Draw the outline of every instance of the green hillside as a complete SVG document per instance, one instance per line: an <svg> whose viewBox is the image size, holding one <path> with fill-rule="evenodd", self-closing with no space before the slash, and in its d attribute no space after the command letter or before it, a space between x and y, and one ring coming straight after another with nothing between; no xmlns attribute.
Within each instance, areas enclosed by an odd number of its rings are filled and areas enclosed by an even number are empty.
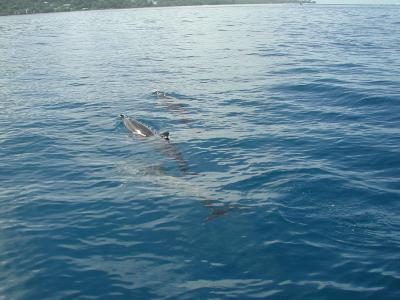
<svg viewBox="0 0 400 300"><path fill-rule="evenodd" d="M147 7L152 6L168 6L191 5L206 5L229 4L271 3L314 3L310 0L302 1L304 0L0 0L0 15L21 14L40 13L83 10L122 8Z"/></svg>

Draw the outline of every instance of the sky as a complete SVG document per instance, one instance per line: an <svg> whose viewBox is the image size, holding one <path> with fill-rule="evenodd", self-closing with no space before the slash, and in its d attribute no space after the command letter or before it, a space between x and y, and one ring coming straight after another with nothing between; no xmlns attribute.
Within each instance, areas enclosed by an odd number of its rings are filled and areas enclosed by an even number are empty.
<svg viewBox="0 0 400 300"><path fill-rule="evenodd" d="M317 0L315 1L319 4L400 4L400 0Z"/></svg>

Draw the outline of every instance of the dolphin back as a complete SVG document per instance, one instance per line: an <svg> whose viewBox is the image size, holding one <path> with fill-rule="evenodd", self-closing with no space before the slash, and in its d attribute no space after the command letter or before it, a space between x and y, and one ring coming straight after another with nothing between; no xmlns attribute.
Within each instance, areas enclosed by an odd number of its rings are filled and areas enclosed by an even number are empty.
<svg viewBox="0 0 400 300"><path fill-rule="evenodd" d="M122 114L120 114L120 116L126 128L132 133L147 137L152 136L154 136L154 132L149 128L140 122L134 119L130 118L126 115Z"/></svg>

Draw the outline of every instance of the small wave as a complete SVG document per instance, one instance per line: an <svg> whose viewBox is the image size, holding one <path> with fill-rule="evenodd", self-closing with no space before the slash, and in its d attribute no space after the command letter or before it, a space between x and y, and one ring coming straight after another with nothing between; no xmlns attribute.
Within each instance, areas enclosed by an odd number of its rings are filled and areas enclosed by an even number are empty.
<svg viewBox="0 0 400 300"><path fill-rule="evenodd" d="M361 98L357 101L357 105L362 106L372 106L380 108L385 107L391 108L392 106L400 103L400 99L392 97L384 96L365 96Z"/></svg>

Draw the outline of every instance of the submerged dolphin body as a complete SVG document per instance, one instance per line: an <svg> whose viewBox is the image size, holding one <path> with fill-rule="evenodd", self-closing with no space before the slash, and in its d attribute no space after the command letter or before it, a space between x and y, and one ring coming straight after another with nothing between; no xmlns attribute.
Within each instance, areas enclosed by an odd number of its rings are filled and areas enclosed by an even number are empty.
<svg viewBox="0 0 400 300"><path fill-rule="evenodd" d="M167 95L167 93L157 90L152 91L152 95L157 97L159 99L167 106L169 110L180 117L180 118L181 123L185 123L186 124L192 122L192 120L187 117L188 115L187 111L184 108L181 103L179 103L177 99L173 97Z"/></svg>
<svg viewBox="0 0 400 300"><path fill-rule="evenodd" d="M127 116L123 114L120 114L120 118L121 118L126 128L131 132L140 136L145 137L155 136L158 135L149 128L143 124L138 121ZM169 132L165 132L159 135L165 140L169 140Z"/></svg>
<svg viewBox="0 0 400 300"><path fill-rule="evenodd" d="M194 192L198 196L203 199L202 201L204 206L210 210L209 214L205 221L208 222L219 217L223 216L233 209L241 208L236 205L221 205L220 201L214 199L213 195L209 195L203 192L197 187L183 180L180 180L172 176L165 175L162 181L164 183L166 178L170 178L172 183L177 186L185 188L192 193ZM176 161L182 175L189 175L189 167L187 162L176 148L169 140L169 132L165 132L159 135L161 137L167 141L166 143L155 143L157 149L168 156L172 158ZM125 115L121 114L120 116L126 128L132 133L144 137L157 136L158 134L140 122ZM165 97L165 92L161 94ZM154 181L154 177L152 177L152 181Z"/></svg>

